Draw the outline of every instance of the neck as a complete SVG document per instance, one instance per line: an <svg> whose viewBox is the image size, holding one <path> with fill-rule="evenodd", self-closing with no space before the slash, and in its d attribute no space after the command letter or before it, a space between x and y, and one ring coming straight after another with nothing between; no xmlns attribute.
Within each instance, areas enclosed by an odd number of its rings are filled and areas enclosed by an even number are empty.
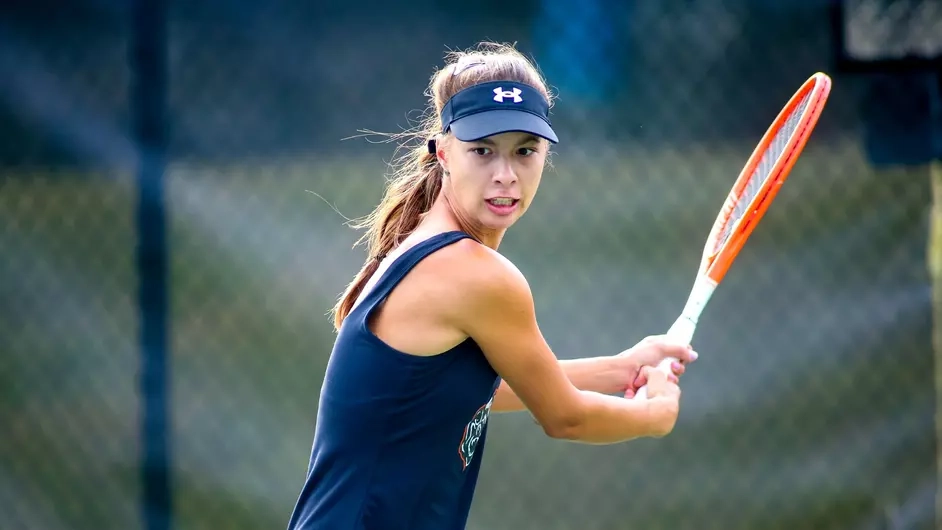
<svg viewBox="0 0 942 530"><path fill-rule="evenodd" d="M429 210L420 222L416 231L441 232L455 230L459 230L469 234L482 243L492 249L497 250L506 230L502 229L495 230L482 227L461 218L461 216L455 213L455 209L450 205L444 193L440 193Z"/></svg>

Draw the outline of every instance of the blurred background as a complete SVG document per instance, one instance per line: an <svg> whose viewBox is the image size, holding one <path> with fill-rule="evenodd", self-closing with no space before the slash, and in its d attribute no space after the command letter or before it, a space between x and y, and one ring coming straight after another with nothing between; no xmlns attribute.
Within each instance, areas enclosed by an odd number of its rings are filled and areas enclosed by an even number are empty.
<svg viewBox="0 0 942 530"><path fill-rule="evenodd" d="M561 138L534 205L500 247L530 280L543 332L560 358L614 354L668 328L683 306L715 211L761 135L791 94L817 70L834 78L830 101L790 179L703 316L695 342L700 358L683 379L684 400L677 428L665 439L599 447L549 440L527 414L495 415L468 529L927 529L936 527L939 466L936 417L942 378L933 349L933 299L942 302L942 245L932 195L942 204L942 3L932 0L511 0L467 2L312 1L6 0L0 14L0 529L284 529L305 475L320 384L334 336L327 311L366 257L346 219L366 215L379 199L394 146L358 131L396 132L414 126L427 104L423 92L446 52L486 41L513 42L536 61L559 96L552 118Z"/></svg>

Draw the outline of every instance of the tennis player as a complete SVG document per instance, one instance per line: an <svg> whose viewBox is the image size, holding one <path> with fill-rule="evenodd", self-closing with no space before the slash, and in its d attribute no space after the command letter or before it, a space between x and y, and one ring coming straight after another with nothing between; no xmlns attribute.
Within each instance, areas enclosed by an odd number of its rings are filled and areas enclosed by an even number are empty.
<svg viewBox="0 0 942 530"><path fill-rule="evenodd" d="M398 158L398 171L377 208L366 220L370 257L339 300L334 312L338 334L323 381L308 472L288 526L292 530L457 530L465 527L482 459L490 413L527 410L550 438L595 444L611 444L643 437L662 437L672 430L679 412L678 378L697 354L686 344L673 344L663 337L651 337L619 354L560 361L549 348L537 325L532 295L521 272L497 251L504 233L527 211L537 191L550 145L559 141L549 119L550 94L536 68L512 46L486 43L471 51L449 53L447 66L433 77L429 91L433 113L420 132L423 144ZM668 376L651 368L668 355L682 360ZM631 399L638 388L648 383L648 399Z"/></svg>

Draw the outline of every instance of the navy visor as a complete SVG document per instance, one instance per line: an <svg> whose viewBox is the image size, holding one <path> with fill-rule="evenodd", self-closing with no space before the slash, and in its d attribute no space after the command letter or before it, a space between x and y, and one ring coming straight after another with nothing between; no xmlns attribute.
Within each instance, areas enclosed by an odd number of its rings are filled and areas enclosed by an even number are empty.
<svg viewBox="0 0 942 530"><path fill-rule="evenodd" d="M548 103L539 91L528 85L511 81L494 81L475 85L458 92L446 104L441 113L442 129L444 133L450 131L461 141L474 141L489 136L506 132L525 132L544 138L554 143L559 142L548 117L549 109Z"/></svg>

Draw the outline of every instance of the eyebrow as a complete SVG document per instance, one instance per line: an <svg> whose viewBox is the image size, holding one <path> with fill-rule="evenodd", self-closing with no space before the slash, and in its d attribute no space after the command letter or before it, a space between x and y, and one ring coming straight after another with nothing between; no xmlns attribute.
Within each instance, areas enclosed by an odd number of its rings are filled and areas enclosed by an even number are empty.
<svg viewBox="0 0 942 530"><path fill-rule="evenodd" d="M529 134L516 144L518 146L533 142L539 142L539 139L536 135ZM492 146L496 146L496 142L495 142L489 138L483 138L476 141L476 143L479 143Z"/></svg>

